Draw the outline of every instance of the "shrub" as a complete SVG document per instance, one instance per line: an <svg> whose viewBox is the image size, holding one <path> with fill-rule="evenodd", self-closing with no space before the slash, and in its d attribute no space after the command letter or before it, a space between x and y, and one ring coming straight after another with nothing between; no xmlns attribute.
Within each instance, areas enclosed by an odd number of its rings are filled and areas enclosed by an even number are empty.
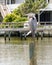
<svg viewBox="0 0 52 65"><path fill-rule="evenodd" d="M20 15L21 17L21 14L20 9L16 8L12 13L14 13L16 15Z"/></svg>
<svg viewBox="0 0 52 65"><path fill-rule="evenodd" d="M23 22L27 21L27 18L25 17L18 17L13 21L16 22Z"/></svg>
<svg viewBox="0 0 52 65"><path fill-rule="evenodd" d="M6 15L3 21L4 22L12 22L18 17L14 14L12 13L7 15Z"/></svg>
<svg viewBox="0 0 52 65"><path fill-rule="evenodd" d="M27 17L22 17L19 15L15 15L14 13L10 13L12 14L9 14L4 18L3 22L25 22L27 19Z"/></svg>

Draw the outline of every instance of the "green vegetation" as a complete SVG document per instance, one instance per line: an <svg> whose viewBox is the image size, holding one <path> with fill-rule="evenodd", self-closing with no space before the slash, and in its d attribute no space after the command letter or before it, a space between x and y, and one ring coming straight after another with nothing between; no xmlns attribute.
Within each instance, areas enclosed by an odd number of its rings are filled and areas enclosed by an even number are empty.
<svg viewBox="0 0 52 65"><path fill-rule="evenodd" d="M36 13L37 14L40 8L43 8L47 5L45 1L43 0L35 0L37 1L31 0L25 0L25 3L22 4L17 8L10 14L9 14L4 18L3 22L23 22L27 21L26 13L27 14L31 12Z"/></svg>
<svg viewBox="0 0 52 65"><path fill-rule="evenodd" d="M6 16L3 21L4 22L12 22L18 17L14 14L13 13L6 15Z"/></svg>
<svg viewBox="0 0 52 65"><path fill-rule="evenodd" d="M14 13L10 13L12 14L8 14L4 19L3 22L23 22L27 20L27 18L26 17L22 17L19 15L15 15Z"/></svg>

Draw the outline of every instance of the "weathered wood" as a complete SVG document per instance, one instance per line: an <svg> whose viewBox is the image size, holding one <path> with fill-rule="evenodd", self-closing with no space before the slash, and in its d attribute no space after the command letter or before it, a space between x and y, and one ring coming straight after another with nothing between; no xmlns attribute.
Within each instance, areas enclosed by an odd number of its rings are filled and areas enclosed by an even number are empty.
<svg viewBox="0 0 52 65"><path fill-rule="evenodd" d="M6 42L6 33L5 31L4 38Z"/></svg>
<svg viewBox="0 0 52 65"><path fill-rule="evenodd" d="M9 30L8 37L8 38L10 42L10 37L11 33Z"/></svg>

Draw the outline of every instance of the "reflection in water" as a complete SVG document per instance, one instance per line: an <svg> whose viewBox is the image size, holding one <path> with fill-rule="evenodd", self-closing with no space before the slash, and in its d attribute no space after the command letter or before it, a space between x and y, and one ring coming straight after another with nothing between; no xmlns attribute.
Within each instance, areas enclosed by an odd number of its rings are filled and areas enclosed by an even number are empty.
<svg viewBox="0 0 52 65"><path fill-rule="evenodd" d="M30 61L30 65L37 65L36 58L36 52L34 51L36 51L35 47L36 45L34 41L33 43L31 42L29 46L29 51Z"/></svg>
<svg viewBox="0 0 52 65"><path fill-rule="evenodd" d="M0 38L0 65L34 65L32 64L36 65L52 65L52 38L43 38L43 39L42 41L39 37L39 40L35 39L33 40L35 41L33 41L29 39L28 38L25 42L24 40L22 41L16 38L11 38L11 39L10 43L7 39L6 44L5 43L4 38ZM30 59L30 63L29 61ZM33 49L35 50L32 50ZM32 62L33 62L34 63L32 63Z"/></svg>

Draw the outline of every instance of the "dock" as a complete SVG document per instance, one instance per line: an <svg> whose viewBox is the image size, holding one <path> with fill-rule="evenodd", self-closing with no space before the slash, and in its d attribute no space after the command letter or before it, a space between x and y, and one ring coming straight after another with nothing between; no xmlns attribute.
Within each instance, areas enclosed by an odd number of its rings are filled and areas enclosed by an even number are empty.
<svg viewBox="0 0 52 65"><path fill-rule="evenodd" d="M21 23L14 23L8 22L10 23L0 23L0 32L5 32L4 37L6 41L6 32L10 32L8 33L9 39L10 40L11 31L12 32L19 31L20 33L20 38L22 38L22 37L21 33L25 33L25 34L29 31L31 30L28 28L24 28L23 25L24 27L24 23L19 22ZM37 30L36 28L36 33L41 33L41 37L43 37L43 33L47 33L46 34L48 33L49 35L51 33L52 35L52 26L50 25L38 25Z"/></svg>

